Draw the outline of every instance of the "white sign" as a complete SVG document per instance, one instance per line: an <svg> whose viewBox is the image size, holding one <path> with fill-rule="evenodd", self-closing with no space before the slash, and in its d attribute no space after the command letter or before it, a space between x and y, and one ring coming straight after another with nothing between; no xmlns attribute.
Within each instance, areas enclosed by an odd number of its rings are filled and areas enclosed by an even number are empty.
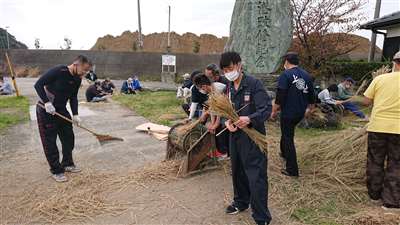
<svg viewBox="0 0 400 225"><path fill-rule="evenodd" d="M172 55L162 55L162 65L165 66L176 66L176 56Z"/></svg>

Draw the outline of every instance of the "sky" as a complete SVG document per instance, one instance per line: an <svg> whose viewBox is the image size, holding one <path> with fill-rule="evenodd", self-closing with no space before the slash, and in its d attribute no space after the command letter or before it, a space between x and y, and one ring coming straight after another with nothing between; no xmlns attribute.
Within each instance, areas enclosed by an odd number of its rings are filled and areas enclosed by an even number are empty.
<svg viewBox="0 0 400 225"><path fill-rule="evenodd" d="M137 5L137 0L14 0L0 0L0 27L4 28L9 25L9 32L30 48L34 48L34 40L39 37L42 48L47 49L59 49L63 44L64 37L72 40L72 49L89 49L94 45L98 37L102 37L108 34L116 36L127 30L134 31L138 30ZM168 4L172 7L171 22L171 30L180 34L190 32L197 34L206 33L213 34L219 37L224 36L229 36L229 26L235 0L141 0L142 30L144 34L168 31ZM400 0L382 0L381 16L400 11ZM368 20L372 19L376 0L367 0L368 2L363 9ZM358 31L354 33L370 38L371 31ZM382 48L383 38L378 34L378 45Z"/></svg>

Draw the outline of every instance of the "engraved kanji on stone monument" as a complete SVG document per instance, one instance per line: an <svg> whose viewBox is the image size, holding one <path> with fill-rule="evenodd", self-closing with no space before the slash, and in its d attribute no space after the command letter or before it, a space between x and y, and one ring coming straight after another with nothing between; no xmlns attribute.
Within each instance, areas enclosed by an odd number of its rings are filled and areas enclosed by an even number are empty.
<svg viewBox="0 0 400 225"><path fill-rule="evenodd" d="M281 57L285 54L290 46L292 39L292 32L293 30L289 0L236 0L235 6L232 18L230 35L229 40L225 48L226 51L236 51L240 53L243 59L246 68L248 72L256 74L266 74L276 72L281 61Z"/></svg>

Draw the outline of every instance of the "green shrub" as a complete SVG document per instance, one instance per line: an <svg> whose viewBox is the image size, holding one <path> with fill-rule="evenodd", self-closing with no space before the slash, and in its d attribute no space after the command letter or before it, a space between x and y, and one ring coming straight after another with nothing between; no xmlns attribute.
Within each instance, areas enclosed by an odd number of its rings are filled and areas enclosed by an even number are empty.
<svg viewBox="0 0 400 225"><path fill-rule="evenodd" d="M368 77L370 78L373 72L382 67L382 66L391 65L391 63L387 62L374 62L370 63L362 61L335 61L327 63L327 68L328 72L325 74L335 74L336 77L344 77L349 76L353 78L353 79L357 81L361 81L363 78Z"/></svg>

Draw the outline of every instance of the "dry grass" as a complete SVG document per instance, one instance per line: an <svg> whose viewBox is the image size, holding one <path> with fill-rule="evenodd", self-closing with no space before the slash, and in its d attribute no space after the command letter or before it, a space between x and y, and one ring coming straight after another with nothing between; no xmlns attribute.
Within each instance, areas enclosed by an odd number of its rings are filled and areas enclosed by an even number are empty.
<svg viewBox="0 0 400 225"><path fill-rule="evenodd" d="M359 194L359 192L364 190L365 171L367 150L367 133L365 128L360 129L353 129L333 135L329 137L324 137L317 141L311 143L310 148L301 156L300 160L302 164L310 164L308 171L304 171L309 174L313 174L315 178L320 181L324 181L324 185L328 187L332 190L336 189L346 193L351 196L357 201L361 201L362 199Z"/></svg>
<svg viewBox="0 0 400 225"><path fill-rule="evenodd" d="M4 209L7 223L14 223L18 224L23 223L60 223L66 221L82 221L83 219L94 221L93 217L100 214L106 214L117 215L123 213L129 208L130 202L114 202L107 197L133 187L147 188L149 183L156 182L168 182L176 179L176 176L180 162L176 161L170 161L159 164L149 165L140 170L129 172L125 175L121 176L114 174L96 173L92 171L86 171L75 176L67 183L50 186L43 190L43 184L37 184L29 190L15 197L15 200L10 207Z"/></svg>
<svg viewBox="0 0 400 225"><path fill-rule="evenodd" d="M353 224L354 218L350 216L361 210L359 205L365 205L367 198L365 184L365 172L367 144L366 140L367 136L365 129L353 129L341 131L330 135L322 135L318 137L297 141L299 166L301 171L301 177L298 179L291 179L280 174L281 165L279 157L279 138L269 136L268 140L270 144L269 159L269 178L270 184L269 197L273 203L270 208L278 208L286 219L295 219L300 222L307 224Z"/></svg>
<svg viewBox="0 0 400 225"><path fill-rule="evenodd" d="M209 97L209 98L208 102L210 106L210 111L211 111L222 117L229 119L235 122L239 120L239 115L238 115L233 107L231 102L227 96L220 94L214 94ZM242 129L259 147L262 150L267 154L268 144L266 136L267 135L263 135L253 128L247 128L247 127Z"/></svg>

